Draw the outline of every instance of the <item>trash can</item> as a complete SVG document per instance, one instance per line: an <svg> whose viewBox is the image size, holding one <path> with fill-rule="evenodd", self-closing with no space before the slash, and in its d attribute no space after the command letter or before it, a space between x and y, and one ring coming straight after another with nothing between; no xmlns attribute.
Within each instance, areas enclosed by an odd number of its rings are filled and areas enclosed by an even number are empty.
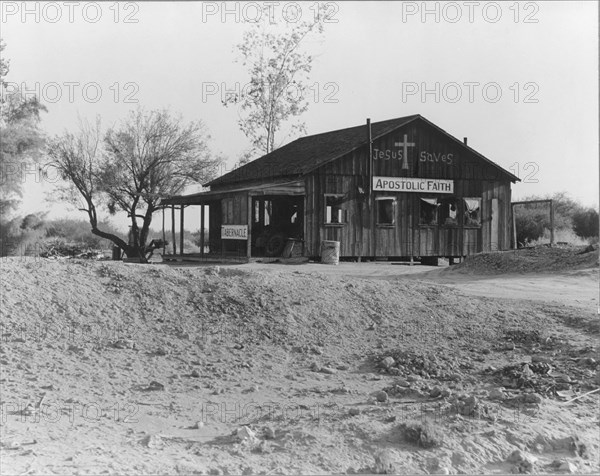
<svg viewBox="0 0 600 476"><path fill-rule="evenodd" d="M291 258L302 257L304 253L304 244L303 240L296 239L292 238L288 238L284 249L282 253L282 257L287 258Z"/></svg>
<svg viewBox="0 0 600 476"><path fill-rule="evenodd" d="M121 249L119 246L113 245L112 252L112 260L121 260Z"/></svg>
<svg viewBox="0 0 600 476"><path fill-rule="evenodd" d="M326 240L321 242L321 263L325 264L329 264L338 265L339 263L340 245L340 241L330 241Z"/></svg>

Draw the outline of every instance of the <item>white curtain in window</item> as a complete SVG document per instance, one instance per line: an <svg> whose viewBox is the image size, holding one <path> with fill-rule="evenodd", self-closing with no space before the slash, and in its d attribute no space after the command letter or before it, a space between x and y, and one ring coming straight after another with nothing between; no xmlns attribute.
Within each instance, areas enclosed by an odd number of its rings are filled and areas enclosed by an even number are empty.
<svg viewBox="0 0 600 476"><path fill-rule="evenodd" d="M471 199L465 198L464 200L467 210L471 213L479 209L480 205L480 200L478 199Z"/></svg>

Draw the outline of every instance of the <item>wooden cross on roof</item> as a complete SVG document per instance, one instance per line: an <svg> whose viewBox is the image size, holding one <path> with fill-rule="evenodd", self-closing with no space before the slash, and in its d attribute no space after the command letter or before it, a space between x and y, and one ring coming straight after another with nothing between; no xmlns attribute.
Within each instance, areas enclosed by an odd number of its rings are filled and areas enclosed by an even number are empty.
<svg viewBox="0 0 600 476"><path fill-rule="evenodd" d="M415 142L407 142L408 138L407 134L404 134L403 142L395 142L394 146L398 147L402 147L403 149L402 168L403 170L407 170L409 169L407 156L408 154L408 147L412 147L415 146Z"/></svg>

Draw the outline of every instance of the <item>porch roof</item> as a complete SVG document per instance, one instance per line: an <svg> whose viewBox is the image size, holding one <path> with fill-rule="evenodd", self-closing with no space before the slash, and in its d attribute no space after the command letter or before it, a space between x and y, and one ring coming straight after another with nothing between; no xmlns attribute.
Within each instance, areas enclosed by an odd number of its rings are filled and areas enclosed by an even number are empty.
<svg viewBox="0 0 600 476"><path fill-rule="evenodd" d="M274 183L242 187L233 189L213 191L201 192L193 194L173 196L162 200L162 203L166 205L203 205L213 201L217 201L235 194L243 193L251 196L270 195L279 195L296 196L305 194L304 180L290 182Z"/></svg>

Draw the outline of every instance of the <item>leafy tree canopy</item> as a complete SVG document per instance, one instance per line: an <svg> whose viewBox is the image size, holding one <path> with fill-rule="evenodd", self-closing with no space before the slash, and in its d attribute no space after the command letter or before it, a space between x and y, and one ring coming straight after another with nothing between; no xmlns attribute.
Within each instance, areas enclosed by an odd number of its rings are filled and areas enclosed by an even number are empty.
<svg viewBox="0 0 600 476"><path fill-rule="evenodd" d="M9 71L9 62L2 53L7 46L0 38L0 186L0 222L4 222L10 213L15 210L20 202L27 172L35 169L35 164L39 159L46 139L39 128L40 112L47 110L39 101L37 97L24 97L21 91L4 81Z"/></svg>
<svg viewBox="0 0 600 476"><path fill-rule="evenodd" d="M286 24L285 31L279 32L267 13L262 16L263 20L253 25L243 36L243 41L236 46L242 65L247 68L250 79L240 92L228 94L224 99L224 105L237 104L240 108L240 118L238 122L241 131L247 136L255 150L267 154L277 147L275 138L285 122L298 117L307 110L309 104L307 98L308 83L314 57L302 49L308 36L320 36L323 31L323 19L326 14L325 7L320 7L318 15L312 20ZM305 124L297 120L291 124L291 134L300 134L305 132Z"/></svg>

